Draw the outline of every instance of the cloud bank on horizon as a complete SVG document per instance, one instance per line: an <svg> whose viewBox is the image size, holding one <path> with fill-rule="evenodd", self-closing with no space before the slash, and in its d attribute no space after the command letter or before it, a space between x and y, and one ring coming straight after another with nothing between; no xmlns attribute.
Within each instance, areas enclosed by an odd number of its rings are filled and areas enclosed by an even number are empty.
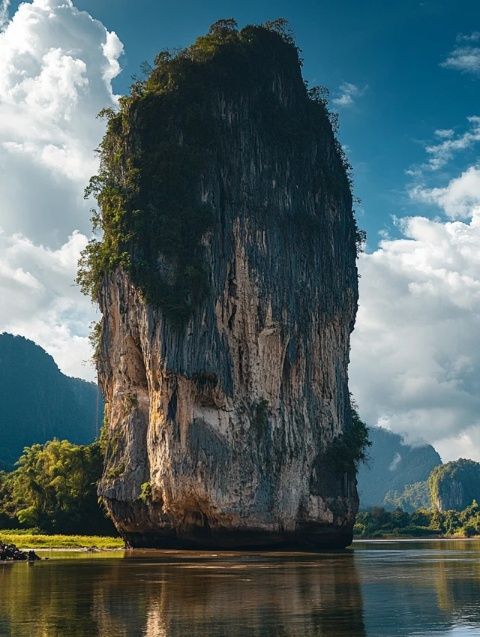
<svg viewBox="0 0 480 637"><path fill-rule="evenodd" d="M36 341L51 353L64 371L72 375L94 378L88 337L89 325L95 314L94 308L74 284L77 260L89 233L89 204L83 200L83 190L90 176L97 171L97 159L94 152L104 131L104 124L95 117L103 107L116 105L110 81L120 72L119 58L124 48L118 37L87 13L77 10L70 0L34 0L20 5L13 17L8 21L8 2L4 1L0 8L0 104L0 201L0 295L9 302L0 308L0 329L24 335Z"/></svg>
<svg viewBox="0 0 480 637"><path fill-rule="evenodd" d="M370 254L363 254L360 259L360 302L356 328L353 334L350 373L352 390L358 401L362 416L371 424L379 424L395 431L406 433L411 441L426 440L434 444L444 459L463 457L480 458L480 350L478 346L480 320L480 205L468 220L443 222L422 217L413 217L400 221L403 238L382 241L379 248Z"/></svg>
<svg viewBox="0 0 480 637"><path fill-rule="evenodd" d="M0 310L0 329L24 335L36 341L52 354L64 372L93 379L93 368L83 363L90 357L89 324L96 312L74 283L77 260L89 232L89 205L83 199L83 188L97 167L94 151L105 129L95 115L103 107L116 104L111 82L120 71L119 59L124 48L119 38L87 13L77 10L70 0L36 0L21 5L9 20L7 0L0 5L0 169L4 178L0 184L0 292L7 301ZM441 178L450 158L480 141L478 116L469 116L467 130L459 135L454 127L435 130L435 141L426 147L426 163L414 171L416 180L410 187L409 196L420 205L437 210L438 219L427 213L398 221L401 238L384 240L372 253L360 256L360 309L352 342L351 387L369 424L381 424L408 435L413 440L421 438L435 444L446 460L461 455L480 459L480 357L476 343L480 311L480 165L470 165L460 174L429 186L427 174ZM477 34L461 36L443 66L476 76ZM344 82L336 99L338 107L348 107L367 90Z"/></svg>

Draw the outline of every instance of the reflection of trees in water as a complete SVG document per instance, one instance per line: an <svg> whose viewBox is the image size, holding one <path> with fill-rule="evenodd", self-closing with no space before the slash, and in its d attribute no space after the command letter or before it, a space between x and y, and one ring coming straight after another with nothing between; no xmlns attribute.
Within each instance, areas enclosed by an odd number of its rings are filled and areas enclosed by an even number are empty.
<svg viewBox="0 0 480 637"><path fill-rule="evenodd" d="M480 565L478 551L478 544L468 541L456 541L453 545L456 552L454 560L450 554L449 559L443 559L436 561L434 578L438 607L450 620L476 624L480 627L480 610L479 606L480 594Z"/></svg>
<svg viewBox="0 0 480 637"><path fill-rule="evenodd" d="M399 550L385 550L384 556L374 556L370 550L362 554L357 551L357 563L363 599L365 627L369 637L383 637L387 634L392 637L414 634L428 634L449 629L457 624L469 623L480 628L480 567L478 547L468 542L451 542L414 545L405 545Z"/></svg>
<svg viewBox="0 0 480 637"><path fill-rule="evenodd" d="M4 576L0 570L0 633L17 637L52 637L56 635L118 637L144 636L149 637L218 636L301 637L331 635L360 637L364 634L361 598L353 559L349 553L311 558L284 555L231 558L220 556L215 560L186 556L165 558L161 561L144 559L107 560L40 563L31 568L23 564L9 565L10 571ZM34 622L27 625L21 623L26 616Z"/></svg>
<svg viewBox="0 0 480 637"><path fill-rule="evenodd" d="M43 564L12 563L0 565L0 635L7 635L13 637L54 637L58 635L68 635L70 637L96 636L97 625L91 614L91 594L85 591L84 581L82 577L77 579L77 569L79 565L74 563L64 564L51 562Z"/></svg>

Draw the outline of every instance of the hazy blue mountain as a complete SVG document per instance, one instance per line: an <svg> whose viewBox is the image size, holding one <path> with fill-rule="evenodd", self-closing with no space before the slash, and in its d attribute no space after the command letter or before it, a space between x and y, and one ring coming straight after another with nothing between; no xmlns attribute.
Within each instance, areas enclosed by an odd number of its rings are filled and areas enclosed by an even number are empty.
<svg viewBox="0 0 480 637"><path fill-rule="evenodd" d="M26 338L3 333L0 337L0 467L10 469L18 458L24 447L37 442L42 443L55 437L69 440L75 443L88 443L94 439L103 414L103 401L98 393L96 384L66 376L60 371L53 358L39 346Z"/></svg>
<svg viewBox="0 0 480 637"><path fill-rule="evenodd" d="M403 493L407 485L425 482L434 468L442 463L440 456L431 445L414 446L407 444L401 436L379 427L371 427L370 432L370 438L372 445L369 450L369 459L366 464L360 466L358 478L358 487L360 498L360 507L364 509L373 506L388 506L393 492ZM384 499L389 493L388 502Z"/></svg>
<svg viewBox="0 0 480 637"><path fill-rule="evenodd" d="M394 490L388 491L384 498L384 505L385 509L393 510L399 508L411 514L421 508L430 508L432 504L428 485L428 481L422 481L409 484L405 487L403 491Z"/></svg>

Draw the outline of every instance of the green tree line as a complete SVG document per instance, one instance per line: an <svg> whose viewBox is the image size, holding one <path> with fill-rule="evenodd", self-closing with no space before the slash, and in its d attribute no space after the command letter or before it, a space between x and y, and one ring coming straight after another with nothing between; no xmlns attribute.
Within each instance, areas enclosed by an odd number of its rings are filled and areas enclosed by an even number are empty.
<svg viewBox="0 0 480 637"><path fill-rule="evenodd" d="M65 440L53 440L44 444L36 444L26 448L16 464L17 468L11 472L0 472L0 528L36 528L44 532L68 533L107 534L114 532L114 527L103 511L97 496L97 482L101 476L103 460L99 443L77 445Z"/></svg>
<svg viewBox="0 0 480 637"><path fill-rule="evenodd" d="M435 509L422 509L409 513L399 508L393 511L388 511L381 507L374 507L358 514L354 530L356 536L372 538L390 536L448 536L471 537L480 535L480 507L475 499L471 504L461 511L450 510L442 511Z"/></svg>

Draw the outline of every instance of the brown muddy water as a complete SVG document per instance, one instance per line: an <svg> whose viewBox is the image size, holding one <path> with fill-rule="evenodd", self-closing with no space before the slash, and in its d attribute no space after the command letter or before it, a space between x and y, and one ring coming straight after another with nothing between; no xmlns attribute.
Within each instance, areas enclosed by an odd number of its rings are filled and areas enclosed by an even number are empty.
<svg viewBox="0 0 480 637"><path fill-rule="evenodd" d="M11 637L201 637L321 637L469 636L480 635L480 541L435 541L388 541L357 542L345 552L310 554L305 553L165 552L117 552L96 554L60 552L42 553L48 560L29 565L25 563L0 564L0 635Z"/></svg>

